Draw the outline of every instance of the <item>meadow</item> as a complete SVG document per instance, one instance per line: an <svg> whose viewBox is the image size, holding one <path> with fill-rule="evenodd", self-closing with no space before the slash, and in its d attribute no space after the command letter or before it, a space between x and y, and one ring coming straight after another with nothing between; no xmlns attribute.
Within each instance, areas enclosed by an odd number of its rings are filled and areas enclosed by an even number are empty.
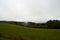
<svg viewBox="0 0 60 40"><path fill-rule="evenodd" d="M35 28L31 28L20 26L12 24L4 23L0 23L0 33L13 34L23 36L31 39L32 40L60 40L60 29L45 29Z"/></svg>

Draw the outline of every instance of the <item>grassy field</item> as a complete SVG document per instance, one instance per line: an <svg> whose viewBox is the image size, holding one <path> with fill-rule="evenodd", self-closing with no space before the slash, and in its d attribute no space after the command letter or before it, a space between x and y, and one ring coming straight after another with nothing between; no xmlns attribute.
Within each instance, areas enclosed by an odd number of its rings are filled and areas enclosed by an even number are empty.
<svg viewBox="0 0 60 40"><path fill-rule="evenodd" d="M24 36L31 38L33 40L60 40L60 29L40 29L36 28L38 29L34 28L29 28L21 26L19 26L11 24L4 23L0 23L0 32L4 33L13 34Z"/></svg>

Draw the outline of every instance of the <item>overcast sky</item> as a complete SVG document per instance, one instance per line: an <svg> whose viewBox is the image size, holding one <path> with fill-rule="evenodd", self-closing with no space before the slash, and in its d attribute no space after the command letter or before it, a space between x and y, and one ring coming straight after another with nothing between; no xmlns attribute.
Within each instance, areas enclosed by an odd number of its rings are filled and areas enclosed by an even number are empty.
<svg viewBox="0 0 60 40"><path fill-rule="evenodd" d="M60 0L0 0L0 20L10 20L21 21L25 21L28 22L26 21L39 22L46 22L46 21L55 19L60 20Z"/></svg>

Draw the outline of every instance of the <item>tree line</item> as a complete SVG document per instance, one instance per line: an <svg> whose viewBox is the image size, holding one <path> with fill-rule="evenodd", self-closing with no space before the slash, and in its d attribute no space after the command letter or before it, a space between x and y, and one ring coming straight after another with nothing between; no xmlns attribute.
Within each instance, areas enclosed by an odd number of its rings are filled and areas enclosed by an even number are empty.
<svg viewBox="0 0 60 40"><path fill-rule="evenodd" d="M60 29L60 20L50 20L45 23L41 23L29 22L22 22L10 21L0 21L0 23L8 23L18 25L26 27L37 28L42 28L55 29Z"/></svg>

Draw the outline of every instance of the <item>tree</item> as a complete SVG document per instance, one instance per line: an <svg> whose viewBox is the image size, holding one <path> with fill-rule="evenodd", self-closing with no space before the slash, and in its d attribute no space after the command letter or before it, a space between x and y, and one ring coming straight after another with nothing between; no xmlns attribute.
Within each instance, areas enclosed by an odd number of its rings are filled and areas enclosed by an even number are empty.
<svg viewBox="0 0 60 40"><path fill-rule="evenodd" d="M50 20L47 22L48 28L60 29L60 21L58 20Z"/></svg>

